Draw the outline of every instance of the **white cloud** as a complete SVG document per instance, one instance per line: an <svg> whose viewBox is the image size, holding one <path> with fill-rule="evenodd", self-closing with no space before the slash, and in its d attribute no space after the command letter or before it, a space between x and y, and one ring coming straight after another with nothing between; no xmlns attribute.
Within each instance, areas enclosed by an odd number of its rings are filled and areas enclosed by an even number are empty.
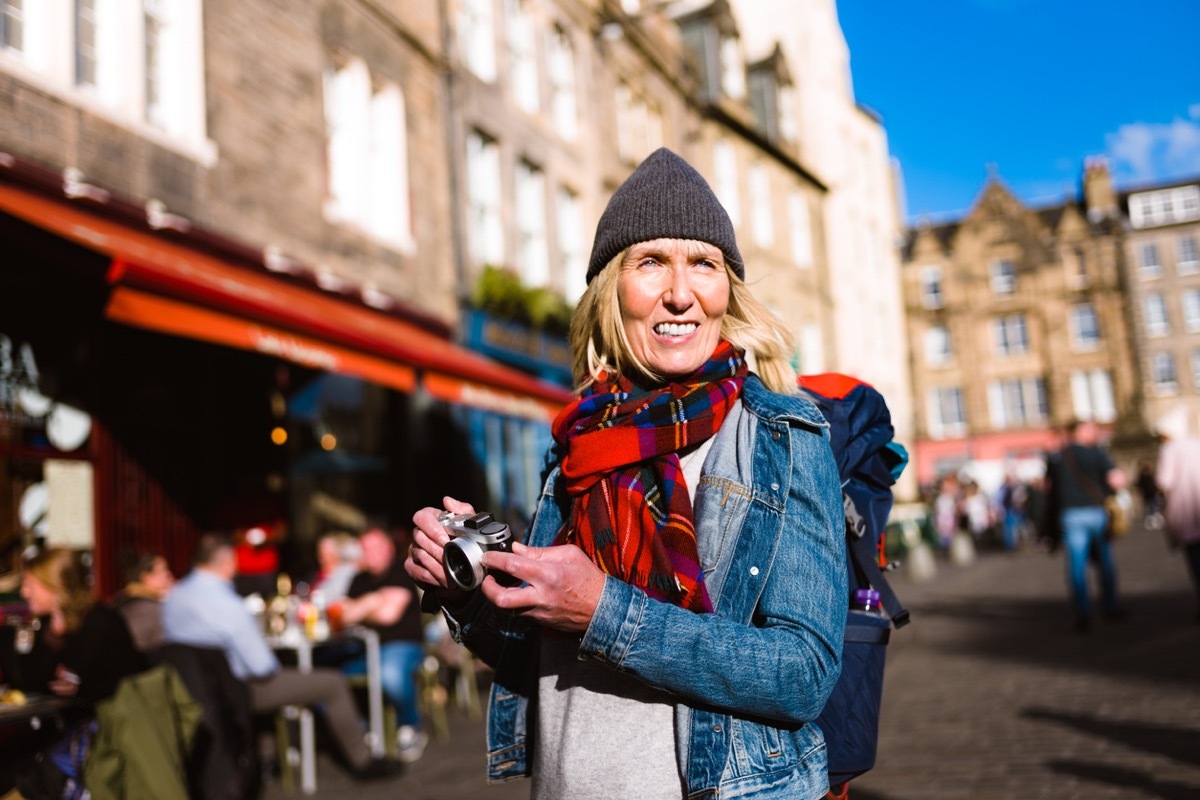
<svg viewBox="0 0 1200 800"><path fill-rule="evenodd" d="M1200 122L1177 118L1169 123L1134 123L1121 126L1117 131L1106 136L1107 151L1114 178L1121 183L1160 182L1200 173ZM1196 117L1197 105L1188 110Z"/></svg>

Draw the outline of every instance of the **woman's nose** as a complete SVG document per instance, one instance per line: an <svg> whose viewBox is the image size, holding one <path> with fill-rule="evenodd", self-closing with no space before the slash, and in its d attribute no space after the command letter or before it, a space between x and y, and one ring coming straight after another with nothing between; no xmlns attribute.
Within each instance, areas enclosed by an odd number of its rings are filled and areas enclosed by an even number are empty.
<svg viewBox="0 0 1200 800"><path fill-rule="evenodd" d="M664 304L676 309L683 309L689 307L694 301L694 294L690 282L690 275L687 267L674 267L670 274L670 282L664 297Z"/></svg>

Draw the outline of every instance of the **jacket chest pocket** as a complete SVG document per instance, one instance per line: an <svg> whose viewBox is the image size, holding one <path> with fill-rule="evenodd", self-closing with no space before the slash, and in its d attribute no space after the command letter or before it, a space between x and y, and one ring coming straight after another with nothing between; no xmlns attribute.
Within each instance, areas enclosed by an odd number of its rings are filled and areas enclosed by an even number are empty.
<svg viewBox="0 0 1200 800"><path fill-rule="evenodd" d="M748 513L751 502L750 488L728 479L703 474L695 493L694 506L694 516L697 526L697 543L702 566L707 580L724 575L728 570L731 552ZM710 593L715 588L709 585Z"/></svg>

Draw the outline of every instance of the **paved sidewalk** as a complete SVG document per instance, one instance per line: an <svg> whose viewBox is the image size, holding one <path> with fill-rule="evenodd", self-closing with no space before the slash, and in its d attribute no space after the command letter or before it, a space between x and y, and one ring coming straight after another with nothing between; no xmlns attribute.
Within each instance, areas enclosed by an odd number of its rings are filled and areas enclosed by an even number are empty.
<svg viewBox="0 0 1200 800"><path fill-rule="evenodd" d="M1089 635L1075 634L1066 599L1063 556L1030 550L1014 554L988 553L968 567L939 563L939 574L929 583L911 584L901 570L894 584L913 614L913 625L894 633L890 647L878 767L854 783L852 800L1081 800L1200 799L1200 626L1182 557L1165 547L1161 535L1135 530L1116 546L1120 585L1130 616L1121 622L1098 623ZM528 800L527 781L489 787L483 782L483 722L452 714L452 741L431 743L424 758L396 780L366 785L353 784L328 760L321 761L319 798L434 800ZM287 798L276 785L267 790L267 800Z"/></svg>

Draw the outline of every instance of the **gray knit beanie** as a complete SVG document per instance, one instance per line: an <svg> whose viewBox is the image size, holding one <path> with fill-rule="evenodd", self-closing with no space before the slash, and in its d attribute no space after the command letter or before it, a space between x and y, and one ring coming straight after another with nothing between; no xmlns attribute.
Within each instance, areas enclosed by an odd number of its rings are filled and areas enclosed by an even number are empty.
<svg viewBox="0 0 1200 800"><path fill-rule="evenodd" d="M729 266L738 277L744 279L744 269L730 218L703 177L683 159L667 148L660 148L645 159L613 194L598 223L587 274L588 284L616 256L631 245L661 238L689 239L706 242L721 249Z"/></svg>

